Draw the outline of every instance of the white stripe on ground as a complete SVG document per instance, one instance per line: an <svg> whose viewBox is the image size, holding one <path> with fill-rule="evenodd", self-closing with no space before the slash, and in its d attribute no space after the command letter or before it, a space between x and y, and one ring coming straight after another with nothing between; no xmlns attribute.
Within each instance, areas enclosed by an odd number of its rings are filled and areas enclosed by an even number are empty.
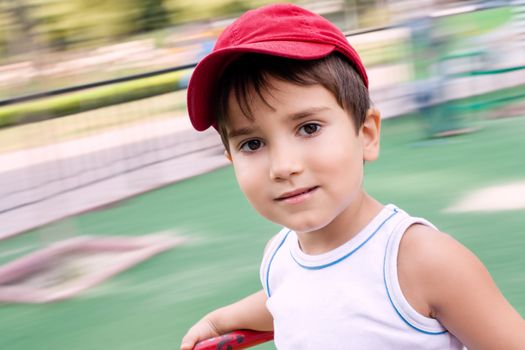
<svg viewBox="0 0 525 350"><path fill-rule="evenodd" d="M484 188L471 193L452 206L446 209L446 212L489 212L500 211L521 210L525 209L525 181L521 181Z"/></svg>

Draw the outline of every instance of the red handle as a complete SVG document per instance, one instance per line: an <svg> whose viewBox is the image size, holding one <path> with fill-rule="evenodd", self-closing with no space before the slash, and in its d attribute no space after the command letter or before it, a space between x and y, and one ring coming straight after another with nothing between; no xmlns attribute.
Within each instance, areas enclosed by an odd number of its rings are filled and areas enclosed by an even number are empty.
<svg viewBox="0 0 525 350"><path fill-rule="evenodd" d="M237 330L218 337L211 338L200 342L194 347L194 350L236 350L245 349L268 341L273 340L273 332L269 331L265 332L246 330Z"/></svg>

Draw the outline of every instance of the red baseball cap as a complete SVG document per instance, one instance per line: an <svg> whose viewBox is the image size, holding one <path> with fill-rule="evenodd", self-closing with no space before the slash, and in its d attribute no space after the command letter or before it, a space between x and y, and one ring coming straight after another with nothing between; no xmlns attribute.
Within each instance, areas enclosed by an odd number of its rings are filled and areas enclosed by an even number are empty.
<svg viewBox="0 0 525 350"><path fill-rule="evenodd" d="M199 131L203 131L211 126L215 126L215 118L213 108L213 92L219 88L218 81L226 66L241 54L246 53L257 53L302 60L310 60L322 58L335 51L344 55L354 67L362 79L366 87L368 87L368 79L365 69L359 56L341 31L333 24L321 16L292 4L276 4L262 7L245 13L223 31L219 37L211 53L201 60L192 74L187 91L187 101L188 111L193 127Z"/></svg>

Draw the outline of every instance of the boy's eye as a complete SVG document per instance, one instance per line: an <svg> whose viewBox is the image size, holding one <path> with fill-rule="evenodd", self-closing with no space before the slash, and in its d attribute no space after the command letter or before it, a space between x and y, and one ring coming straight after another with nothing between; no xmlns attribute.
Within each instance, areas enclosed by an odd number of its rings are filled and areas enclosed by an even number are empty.
<svg viewBox="0 0 525 350"><path fill-rule="evenodd" d="M305 124L300 127L299 132L300 134L308 136L308 135L312 135L316 133L320 130L321 126L319 124L313 123L307 123L309 124Z"/></svg>
<svg viewBox="0 0 525 350"><path fill-rule="evenodd" d="M263 144L261 140L253 139L255 140L249 140L241 144L240 149L241 151L246 152L253 152L259 149Z"/></svg>

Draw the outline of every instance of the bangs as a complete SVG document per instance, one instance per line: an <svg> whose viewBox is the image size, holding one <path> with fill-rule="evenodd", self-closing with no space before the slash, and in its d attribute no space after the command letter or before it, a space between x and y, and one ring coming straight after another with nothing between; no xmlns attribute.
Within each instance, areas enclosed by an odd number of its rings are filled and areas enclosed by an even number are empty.
<svg viewBox="0 0 525 350"><path fill-rule="evenodd" d="M366 117L366 113L370 106L369 93L361 78L347 60L339 54L335 53L317 60L304 61L260 54L247 53L240 56L226 68L218 82L214 99L214 109L219 133L224 145L228 151L227 127L231 110L230 102L233 97L242 114L249 120L253 120L252 104L257 98L270 108L274 109L267 100L274 88L271 84L271 78L302 86L321 85L331 92L340 106L349 113L358 131Z"/></svg>

